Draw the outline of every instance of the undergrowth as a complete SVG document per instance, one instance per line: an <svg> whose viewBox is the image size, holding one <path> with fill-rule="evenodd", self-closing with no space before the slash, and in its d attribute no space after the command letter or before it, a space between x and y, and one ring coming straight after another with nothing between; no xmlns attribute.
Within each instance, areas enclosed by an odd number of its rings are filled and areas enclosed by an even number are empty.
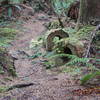
<svg viewBox="0 0 100 100"><path fill-rule="evenodd" d="M5 49L7 48L0 47L0 74L5 74L7 71L10 75L15 76L16 76L16 72L14 68L13 60L11 56L12 55L9 55L7 50Z"/></svg>
<svg viewBox="0 0 100 100"><path fill-rule="evenodd" d="M81 29L80 28L78 32L76 32L76 35L79 36L80 39L89 39L90 32L94 30L95 28L96 27L89 25L85 25L87 26L83 26Z"/></svg>
<svg viewBox="0 0 100 100"><path fill-rule="evenodd" d="M58 0L52 0L51 2L53 7L56 14L60 16L63 15L61 16L66 16L68 10L71 4L77 0L62 0L64 1Z"/></svg>
<svg viewBox="0 0 100 100"><path fill-rule="evenodd" d="M46 69L50 69L56 67L58 67L58 65L56 65L56 61L57 63L61 62L62 64L62 66L66 66L66 70L65 68L64 72L69 73L79 74L82 73L81 67L82 68L87 68L88 71L89 69L89 75L87 70L87 75L82 78L81 80L81 84L84 84L91 79L98 75L100 75L99 72L100 74L100 69L95 66L97 65L94 65L98 62L99 64L100 59L95 57L86 58L84 57L77 57L79 56L72 54L74 53L70 54L66 54L64 51L64 46L70 44L72 44L74 46L79 46L84 47L84 46L80 40L85 39L89 40L88 39L89 33L95 28L92 26L86 26L84 27L77 32L75 31L77 30L69 28L63 29L67 32L70 33L70 38L60 39L56 38L55 37L53 41L55 45L53 51L51 52L45 52L44 55L41 51L41 55L38 54L38 50L40 53L40 49L38 49L37 53L34 54L39 56L36 57L42 56L40 57L44 57L42 58L46 60L43 61L43 63L46 67ZM42 37L39 41L33 41L33 45L32 43L34 49L41 47L42 47L43 41ZM68 61L63 63L62 57L63 59L63 57L69 59ZM96 63L95 64L93 63L92 62L92 61ZM59 44L58 46L56 45ZM76 66L78 67L75 67Z"/></svg>
<svg viewBox="0 0 100 100"><path fill-rule="evenodd" d="M0 28L0 47L4 46L2 47L8 46L11 41L13 40L15 35L16 35L17 31L17 30L10 28Z"/></svg>
<svg viewBox="0 0 100 100"><path fill-rule="evenodd" d="M98 76L100 77L100 70L99 70L95 72L92 72L86 75L81 79L81 83L82 85L86 84L89 80L93 79ZM100 79L99 80L100 82Z"/></svg>
<svg viewBox="0 0 100 100"><path fill-rule="evenodd" d="M6 51L6 47L8 47L10 43L14 38L17 32L17 30L10 28L0 28L0 74L3 74L7 71L10 75L15 76L16 76L16 74L13 63L13 59L12 59L10 54L9 56L7 49Z"/></svg>

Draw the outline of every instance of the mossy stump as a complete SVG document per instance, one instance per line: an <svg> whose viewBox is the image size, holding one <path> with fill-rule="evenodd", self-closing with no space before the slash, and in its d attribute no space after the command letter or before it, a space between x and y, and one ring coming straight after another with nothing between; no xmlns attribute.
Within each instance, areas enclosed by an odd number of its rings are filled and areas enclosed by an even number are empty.
<svg viewBox="0 0 100 100"><path fill-rule="evenodd" d="M52 51L54 44L53 40L55 37L59 37L59 39L65 38L69 37L68 32L67 34L64 30L60 29L53 29L49 31L48 31L46 36L45 39L46 50L48 51Z"/></svg>

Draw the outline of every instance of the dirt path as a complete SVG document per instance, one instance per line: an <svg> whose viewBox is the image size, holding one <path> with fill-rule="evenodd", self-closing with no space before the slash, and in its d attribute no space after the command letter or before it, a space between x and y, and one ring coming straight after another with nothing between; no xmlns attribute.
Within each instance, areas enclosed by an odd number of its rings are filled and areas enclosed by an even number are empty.
<svg viewBox="0 0 100 100"><path fill-rule="evenodd" d="M91 97L85 96L74 96L72 95L72 91L78 89L83 88L74 82L77 82L74 80L70 79L70 76L64 73L56 74L58 73L53 73L49 71L46 71L45 66L44 68L40 61L37 61L39 62L33 65L30 59L26 57L26 56L23 52L28 54L31 55L32 55L32 51L29 48L29 46L30 40L34 38L34 39L40 35L46 30L43 24L48 21L47 19L41 20L37 20L38 17L43 15L39 14L41 15L36 16L38 15L35 16L31 19L25 24L24 25L24 32L22 32L17 36L15 41L12 43L12 47L9 50L9 51L12 55L13 56L17 58L17 59L15 62L15 66L18 76L19 77L14 79L10 82L7 83L10 85L22 83L33 83L35 84L29 87L23 88L17 88L10 91L2 95L4 96L0 98L0 100L100 100L97 98L98 99L93 99L96 97L90 96ZM30 76L26 77L24 77L28 75Z"/></svg>

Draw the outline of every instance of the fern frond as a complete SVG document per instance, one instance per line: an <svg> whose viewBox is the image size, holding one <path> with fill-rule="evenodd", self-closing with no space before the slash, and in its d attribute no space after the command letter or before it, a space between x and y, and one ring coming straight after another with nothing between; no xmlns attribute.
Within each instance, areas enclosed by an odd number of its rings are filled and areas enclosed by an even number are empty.
<svg viewBox="0 0 100 100"><path fill-rule="evenodd" d="M84 84L91 79L97 76L100 76L100 70L86 75L81 79L81 84L83 85Z"/></svg>
<svg viewBox="0 0 100 100"><path fill-rule="evenodd" d="M56 54L52 56L49 57L50 59L58 57L68 57L70 60L70 58L73 59L77 57L74 55L66 54L62 53L64 54Z"/></svg>

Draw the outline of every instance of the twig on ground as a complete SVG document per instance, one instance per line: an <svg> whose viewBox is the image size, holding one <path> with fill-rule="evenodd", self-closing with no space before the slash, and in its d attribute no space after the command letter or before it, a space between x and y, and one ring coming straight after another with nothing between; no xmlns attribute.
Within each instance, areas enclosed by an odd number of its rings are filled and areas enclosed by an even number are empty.
<svg viewBox="0 0 100 100"><path fill-rule="evenodd" d="M28 87L34 85L34 83L25 83L21 84L18 84L11 86L5 90L8 91L12 90L16 88L23 88Z"/></svg>

